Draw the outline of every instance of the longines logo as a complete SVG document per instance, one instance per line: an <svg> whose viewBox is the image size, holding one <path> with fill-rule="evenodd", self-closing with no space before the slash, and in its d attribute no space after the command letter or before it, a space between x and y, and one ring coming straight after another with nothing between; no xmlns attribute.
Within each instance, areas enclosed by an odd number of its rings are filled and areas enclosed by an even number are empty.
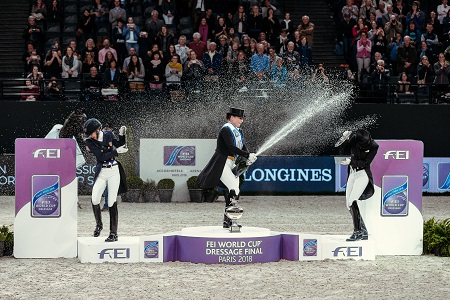
<svg viewBox="0 0 450 300"><path fill-rule="evenodd" d="M399 160L409 160L409 151L407 150L390 150L385 153L384 154L384 159L386 160L390 159Z"/></svg>
<svg viewBox="0 0 450 300"><path fill-rule="evenodd" d="M33 157L36 158L40 158L57 159L61 157L60 150L61 149L48 149L42 148L44 149L38 149L33 152Z"/></svg>

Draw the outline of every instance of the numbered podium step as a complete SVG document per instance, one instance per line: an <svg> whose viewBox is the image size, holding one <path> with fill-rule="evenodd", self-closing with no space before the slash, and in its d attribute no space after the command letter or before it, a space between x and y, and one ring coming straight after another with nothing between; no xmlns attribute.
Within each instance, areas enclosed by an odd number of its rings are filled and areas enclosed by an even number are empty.
<svg viewBox="0 0 450 300"><path fill-rule="evenodd" d="M78 257L82 263L93 263L114 262L121 263L144 262L161 262L176 261L211 264L241 264L275 262L282 259L291 260L313 260L336 259L375 260L375 246L372 240L350 242L346 241L347 236L331 235L321 235L302 233L284 233L271 231L267 228L251 227L242 227L241 232L233 233L219 226L187 227L179 231L164 234L133 237L119 237L119 241L110 243L104 242L104 238L82 237L78 239Z"/></svg>

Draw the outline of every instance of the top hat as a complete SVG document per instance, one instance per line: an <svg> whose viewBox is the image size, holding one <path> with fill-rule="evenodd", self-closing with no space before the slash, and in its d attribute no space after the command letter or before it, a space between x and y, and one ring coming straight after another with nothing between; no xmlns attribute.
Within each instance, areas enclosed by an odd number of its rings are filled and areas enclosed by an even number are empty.
<svg viewBox="0 0 450 300"><path fill-rule="evenodd" d="M227 117L231 116L244 117L245 117L244 113L244 109L230 107L230 109L228 113L227 112Z"/></svg>

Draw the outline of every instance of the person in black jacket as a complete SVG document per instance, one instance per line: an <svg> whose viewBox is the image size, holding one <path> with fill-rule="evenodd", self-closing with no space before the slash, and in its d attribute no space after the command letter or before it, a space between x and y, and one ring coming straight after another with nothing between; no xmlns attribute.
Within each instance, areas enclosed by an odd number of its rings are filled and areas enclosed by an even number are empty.
<svg viewBox="0 0 450 300"><path fill-rule="evenodd" d="M228 122L224 124L220 130L217 140L217 146L215 152L210 160L198 177L198 182L206 189L215 187L219 185L227 189L225 197L225 207L231 206L232 202L238 200L240 192L239 185L239 176L236 176L233 172L236 160L240 155L246 158L246 164L250 165L257 160L256 153L249 153L245 144L242 132L240 127L244 119L244 110L237 108L230 108L229 112L225 115ZM231 225L231 220L224 214L223 228L229 228Z"/></svg>
<svg viewBox="0 0 450 300"><path fill-rule="evenodd" d="M360 129L355 132L349 131L345 131L342 136L335 145L337 147L341 146L341 154L345 154L350 153L351 157L350 159L347 158L340 162L343 165L348 165L348 176L346 188L346 205L352 216L354 229L353 233L346 241L368 240L368 232L360 213L358 206L358 200L365 200L371 197L374 193L373 177L370 166L377 153L379 146L371 137L370 133L366 130Z"/></svg>
<svg viewBox="0 0 450 300"><path fill-rule="evenodd" d="M83 124L86 148L86 149L96 157L97 163L95 168L94 183L92 191L92 203L94 215L96 222L96 226L94 232L94 237L98 237L103 228L100 205L101 197L107 185L108 191L108 202L110 218L110 235L104 240L108 242L118 241L117 229L118 225L118 212L116 200L118 192L122 192L126 191L126 180L122 166L116 159L117 155L127 152L125 133L127 128L123 125L119 130L119 139L116 140L111 130L101 130L102 126L98 120L93 118L88 120Z"/></svg>

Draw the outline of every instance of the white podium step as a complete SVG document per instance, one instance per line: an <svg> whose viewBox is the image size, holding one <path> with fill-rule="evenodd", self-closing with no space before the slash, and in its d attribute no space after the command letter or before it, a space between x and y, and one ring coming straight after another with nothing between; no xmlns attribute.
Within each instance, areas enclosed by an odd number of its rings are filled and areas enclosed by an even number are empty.
<svg viewBox="0 0 450 300"><path fill-rule="evenodd" d="M103 240L107 237L82 237L78 238L78 257L81 263L101 263L105 262L130 263L139 262L139 237L123 237L119 236L119 240L116 242L106 242Z"/></svg>

